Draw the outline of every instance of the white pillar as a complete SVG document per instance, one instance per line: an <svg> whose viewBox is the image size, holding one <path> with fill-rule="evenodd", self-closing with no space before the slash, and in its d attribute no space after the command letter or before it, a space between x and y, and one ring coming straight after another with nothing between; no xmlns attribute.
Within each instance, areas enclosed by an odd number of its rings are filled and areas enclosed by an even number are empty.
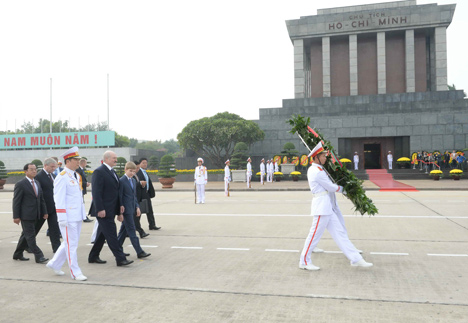
<svg viewBox="0 0 468 323"><path fill-rule="evenodd" d="M414 34L414 30L405 30L405 60L406 88L406 92L415 92L415 51Z"/></svg>
<svg viewBox="0 0 468 323"><path fill-rule="evenodd" d="M349 43L350 77L350 95L358 95L358 71L357 48L357 35L355 34L353 35L349 35Z"/></svg>
<svg viewBox="0 0 468 323"><path fill-rule="evenodd" d="M294 40L294 62L295 94L295 98L305 98L305 80L304 65L305 61L304 48L304 42L302 38L298 40Z"/></svg>
<svg viewBox="0 0 468 323"><path fill-rule="evenodd" d="M330 97L331 95L331 80L330 57L330 37L322 37L322 56L323 78L323 97Z"/></svg>
<svg viewBox="0 0 468 323"><path fill-rule="evenodd" d="M446 33L446 27L436 27L435 30L435 77L436 91L444 91L448 90L447 69L447 56Z"/></svg>
<svg viewBox="0 0 468 323"><path fill-rule="evenodd" d="M377 32L377 66L378 94L386 94L386 52L385 54L386 49L385 42L385 32Z"/></svg>

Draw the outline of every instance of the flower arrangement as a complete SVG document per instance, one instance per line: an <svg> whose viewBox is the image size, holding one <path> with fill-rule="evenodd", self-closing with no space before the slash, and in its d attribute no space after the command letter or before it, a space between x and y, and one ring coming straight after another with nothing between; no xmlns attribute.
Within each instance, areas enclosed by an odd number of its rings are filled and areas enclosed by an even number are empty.
<svg viewBox="0 0 468 323"><path fill-rule="evenodd" d="M438 180L443 177L443 172L439 170L433 170L430 172L430 176L432 176L434 180Z"/></svg>
<svg viewBox="0 0 468 323"><path fill-rule="evenodd" d="M339 160L343 163L351 163L351 160L346 158L342 158Z"/></svg>
<svg viewBox="0 0 468 323"><path fill-rule="evenodd" d="M372 201L372 200L367 197L365 191L362 186L363 181L359 179L351 172L342 166L339 161L335 159L333 150L333 147L330 142L324 139L322 135L318 132L309 127L310 118L305 118L298 115L293 117L288 121L292 128L290 133L297 134L304 140L304 144L307 145L309 150L316 146L321 141L325 150L329 151L324 167L330 175L333 180L339 185L343 186L347 194L347 196L355 206L355 210L359 212L363 215L365 213L372 215L376 214L379 211Z"/></svg>
<svg viewBox="0 0 468 323"><path fill-rule="evenodd" d="M7 175L10 176L24 176L25 174L25 172L23 171L15 171L11 172L8 172Z"/></svg>
<svg viewBox="0 0 468 323"><path fill-rule="evenodd" d="M398 159L397 160L396 162L399 168L410 168L411 160L410 158L406 157L402 157Z"/></svg>
<svg viewBox="0 0 468 323"><path fill-rule="evenodd" d="M301 175L301 172L297 171L294 171L289 174L289 175L293 180L294 181L298 181Z"/></svg>
<svg viewBox="0 0 468 323"><path fill-rule="evenodd" d="M450 171L450 174L454 180L459 180L463 175L463 171L459 169L454 169Z"/></svg>
<svg viewBox="0 0 468 323"><path fill-rule="evenodd" d="M274 172L274 178L276 181L280 181L283 177L284 176L282 172Z"/></svg>

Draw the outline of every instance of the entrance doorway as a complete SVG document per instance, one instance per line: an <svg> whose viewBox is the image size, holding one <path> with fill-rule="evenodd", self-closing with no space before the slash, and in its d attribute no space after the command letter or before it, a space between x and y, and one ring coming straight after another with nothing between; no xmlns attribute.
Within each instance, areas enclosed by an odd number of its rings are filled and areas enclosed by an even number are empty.
<svg viewBox="0 0 468 323"><path fill-rule="evenodd" d="M381 165L381 145L379 144L364 144L364 168L367 169L378 169L382 168Z"/></svg>

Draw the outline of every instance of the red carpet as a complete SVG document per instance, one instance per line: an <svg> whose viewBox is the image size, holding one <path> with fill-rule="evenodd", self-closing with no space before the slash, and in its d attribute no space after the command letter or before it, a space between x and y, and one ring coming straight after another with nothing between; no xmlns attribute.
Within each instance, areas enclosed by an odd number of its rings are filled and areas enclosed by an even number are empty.
<svg viewBox="0 0 468 323"><path fill-rule="evenodd" d="M365 171L369 175L369 180L375 184L380 187L380 191L419 191L413 187L399 182L394 180L393 179L392 175L388 173L386 169L370 169Z"/></svg>

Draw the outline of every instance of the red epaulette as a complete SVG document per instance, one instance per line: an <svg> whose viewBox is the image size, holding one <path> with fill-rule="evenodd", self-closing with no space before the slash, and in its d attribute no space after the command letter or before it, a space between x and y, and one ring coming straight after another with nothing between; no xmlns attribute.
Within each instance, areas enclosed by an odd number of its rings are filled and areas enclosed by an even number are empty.
<svg viewBox="0 0 468 323"><path fill-rule="evenodd" d="M318 166L317 168L321 171L323 171L323 169L322 168Z"/></svg>

